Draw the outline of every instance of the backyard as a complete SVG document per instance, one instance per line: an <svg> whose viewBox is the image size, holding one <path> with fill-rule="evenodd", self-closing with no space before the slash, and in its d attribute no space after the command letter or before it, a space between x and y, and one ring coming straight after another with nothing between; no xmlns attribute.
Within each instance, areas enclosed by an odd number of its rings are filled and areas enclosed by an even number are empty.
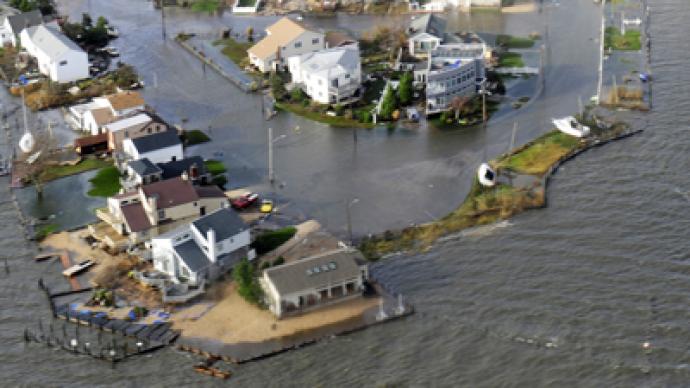
<svg viewBox="0 0 690 388"><path fill-rule="evenodd" d="M101 197L109 197L118 193L121 188L120 181L120 174L118 170L115 166L110 165L110 166L100 169L94 177L90 179L91 188L88 192L88 196Z"/></svg>
<svg viewBox="0 0 690 388"><path fill-rule="evenodd" d="M45 168L41 175L41 181L45 182L81 173L87 171L102 168L111 165L112 161L96 158L89 158L81 160L79 163L72 165L55 165Z"/></svg>
<svg viewBox="0 0 690 388"><path fill-rule="evenodd" d="M254 44L250 42L239 42L229 36L228 38L216 40L213 44L216 46L223 46L221 52L241 68L243 68L249 65L249 59L247 54L247 50Z"/></svg>
<svg viewBox="0 0 690 388"><path fill-rule="evenodd" d="M629 29L625 31L625 34L622 34L620 29L614 26L610 26L605 29L605 48L608 50L612 49L617 50L636 51L641 49L641 32L638 30Z"/></svg>

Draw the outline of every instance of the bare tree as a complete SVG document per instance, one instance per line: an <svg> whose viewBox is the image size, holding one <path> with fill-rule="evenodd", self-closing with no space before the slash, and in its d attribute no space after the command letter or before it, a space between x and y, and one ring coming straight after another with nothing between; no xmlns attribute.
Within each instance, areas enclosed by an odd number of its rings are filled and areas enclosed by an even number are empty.
<svg viewBox="0 0 690 388"><path fill-rule="evenodd" d="M43 187L47 177L46 170L50 168L56 162L54 153L57 148L57 143L55 139L52 135L52 131L49 130L33 133L35 144L32 150L24 155L21 160L25 168L24 180L34 186L38 197L42 197L43 193Z"/></svg>
<svg viewBox="0 0 690 388"><path fill-rule="evenodd" d="M455 120L458 120L459 118L460 113L470 100L469 97L465 96L454 96L452 100L451 101L451 107L455 113Z"/></svg>

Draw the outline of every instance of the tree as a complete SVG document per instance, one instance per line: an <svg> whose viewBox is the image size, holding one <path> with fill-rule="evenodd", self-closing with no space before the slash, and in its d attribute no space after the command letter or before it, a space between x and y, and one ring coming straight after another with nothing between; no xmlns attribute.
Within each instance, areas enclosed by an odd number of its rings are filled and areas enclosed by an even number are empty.
<svg viewBox="0 0 690 388"><path fill-rule="evenodd" d="M57 143L55 139L52 135L52 131L33 133L35 144L33 149L22 157L26 169L24 180L28 183L33 184L37 195L40 199L43 194L43 186L45 182L46 174L46 170L51 167L51 159L52 153L57 147Z"/></svg>
<svg viewBox="0 0 690 388"><path fill-rule="evenodd" d="M247 38L249 42L253 42L253 28L254 27L251 26L247 27L246 32Z"/></svg>
<svg viewBox="0 0 690 388"><path fill-rule="evenodd" d="M256 278L254 266L249 263L247 259L245 258L233 268L233 278L237 285L238 294L244 298L248 302L257 305L261 303L263 295L263 291Z"/></svg>
<svg viewBox="0 0 690 388"><path fill-rule="evenodd" d="M107 19L103 16L99 16L97 20L97 22L95 28L102 29L104 29L105 30L108 24L108 23Z"/></svg>
<svg viewBox="0 0 690 388"><path fill-rule="evenodd" d="M82 26L86 29L93 27L92 20L91 16L87 13L83 13L82 16Z"/></svg>
<svg viewBox="0 0 690 388"><path fill-rule="evenodd" d="M271 89L273 96L276 100L282 100L286 96L287 92L283 80L277 72L272 72L270 76L270 80Z"/></svg>
<svg viewBox="0 0 690 388"><path fill-rule="evenodd" d="M470 99L466 96L454 96L450 104L451 108L455 113L455 120L459 120L460 113L465 106L466 106Z"/></svg>
<svg viewBox="0 0 690 388"><path fill-rule="evenodd" d="M386 93L385 93L381 104L380 115L383 119L391 119L392 115L396 108L397 104L395 94L392 87L388 87Z"/></svg>
<svg viewBox="0 0 690 388"><path fill-rule="evenodd" d="M413 94L413 77L411 72L406 72L401 75L398 91L398 98L401 105L405 106L412 102Z"/></svg>

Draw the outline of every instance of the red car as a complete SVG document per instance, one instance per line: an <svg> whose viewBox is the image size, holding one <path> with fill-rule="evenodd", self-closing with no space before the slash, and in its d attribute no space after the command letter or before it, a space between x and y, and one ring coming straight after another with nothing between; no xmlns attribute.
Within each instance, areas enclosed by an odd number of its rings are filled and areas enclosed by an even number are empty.
<svg viewBox="0 0 690 388"><path fill-rule="evenodd" d="M231 201L232 207L236 209L245 209L256 203L259 197L257 193L249 193L235 199Z"/></svg>

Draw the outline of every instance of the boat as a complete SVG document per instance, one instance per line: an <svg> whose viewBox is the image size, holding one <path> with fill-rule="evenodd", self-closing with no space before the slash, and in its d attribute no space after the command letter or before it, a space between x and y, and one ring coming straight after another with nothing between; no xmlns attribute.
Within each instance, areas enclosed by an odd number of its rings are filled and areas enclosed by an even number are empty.
<svg viewBox="0 0 690 388"><path fill-rule="evenodd" d="M67 277L72 277L86 270L96 264L95 263L92 259L88 259L83 261L82 261L70 267L63 271L63 275Z"/></svg>
<svg viewBox="0 0 690 388"><path fill-rule="evenodd" d="M48 260L60 256L59 253L51 252L49 253L45 253L36 255L34 258L35 261L39 262Z"/></svg>
<svg viewBox="0 0 690 388"><path fill-rule="evenodd" d="M19 147L24 153L28 153L32 151L35 145L35 139L33 135L28 131L26 131L21 138L19 142Z"/></svg>
<svg viewBox="0 0 690 388"><path fill-rule="evenodd" d="M560 119L552 119L553 124L557 127L557 129L566 134L579 138L585 137L589 135L590 131L589 127L581 124L572 116L568 116Z"/></svg>
<svg viewBox="0 0 690 388"><path fill-rule="evenodd" d="M496 174L493 170L488 163L483 163L479 166L478 173L478 179L481 185L485 187L491 187L495 186L496 182Z"/></svg>

